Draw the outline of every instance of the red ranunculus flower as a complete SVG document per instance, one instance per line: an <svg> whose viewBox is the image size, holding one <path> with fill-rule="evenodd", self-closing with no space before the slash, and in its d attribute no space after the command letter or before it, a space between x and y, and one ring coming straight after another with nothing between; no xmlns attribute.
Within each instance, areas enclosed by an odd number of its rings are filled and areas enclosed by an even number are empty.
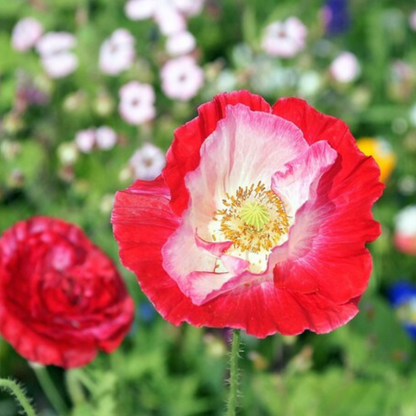
<svg viewBox="0 0 416 416"><path fill-rule="evenodd" d="M119 244L122 263L135 273L143 290L164 318L176 325L185 322L198 326L241 328L259 338L278 332L282 334L298 334L307 329L320 333L328 332L346 323L356 315L358 301L367 286L372 266L371 256L364 245L380 236L380 225L372 219L371 206L381 195L383 186L379 181L380 171L374 160L360 152L346 125L338 119L319 113L302 100L294 98L282 98L271 108L261 97L245 91L221 94L199 108L199 116L175 131L175 139L167 155L167 165L160 177L151 182L137 181L128 189L117 193L112 219L115 237Z"/></svg>
<svg viewBox="0 0 416 416"><path fill-rule="evenodd" d="M24 357L33 362L44 364L52 364L66 368L76 367L86 364L96 356L98 349L110 352L117 348L128 331L132 321L134 312L134 305L121 278L111 260L92 244L79 228L58 219L43 217L34 217L26 221L18 222L0 237L0 334Z"/></svg>

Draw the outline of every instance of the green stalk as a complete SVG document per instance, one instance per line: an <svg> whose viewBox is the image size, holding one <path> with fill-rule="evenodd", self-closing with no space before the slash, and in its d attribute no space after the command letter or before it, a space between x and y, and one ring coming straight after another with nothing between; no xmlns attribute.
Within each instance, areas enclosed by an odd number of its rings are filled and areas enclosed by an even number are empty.
<svg viewBox="0 0 416 416"><path fill-rule="evenodd" d="M240 339L241 335L240 330L233 329L232 346L230 356L230 381L229 394L227 408L227 416L235 416L236 414L237 403L238 395L238 362L240 346Z"/></svg>
<svg viewBox="0 0 416 416"><path fill-rule="evenodd" d="M0 378L0 389L5 389L10 390L24 410L27 416L36 416L35 412L29 401L25 395L23 390L21 388L15 381L7 379Z"/></svg>
<svg viewBox="0 0 416 416"><path fill-rule="evenodd" d="M44 393L53 407L61 416L66 415L68 411L67 407L55 385L51 379L46 367L38 365L31 365L34 371L39 383L41 386Z"/></svg>

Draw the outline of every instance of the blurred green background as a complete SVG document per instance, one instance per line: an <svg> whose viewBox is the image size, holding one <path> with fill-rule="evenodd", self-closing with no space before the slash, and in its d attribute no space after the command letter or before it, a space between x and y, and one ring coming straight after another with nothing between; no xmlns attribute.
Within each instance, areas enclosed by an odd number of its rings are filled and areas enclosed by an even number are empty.
<svg viewBox="0 0 416 416"><path fill-rule="evenodd" d="M149 142L166 152L173 138L173 130L196 115L196 107L217 93L243 88L262 95L272 104L281 96L301 96L317 109L347 121L355 138L372 137L372 145L361 149L373 153L386 177L386 192L373 211L384 229L381 238L370 246L375 264L369 287L360 304L361 313L348 325L327 335L303 334L297 337L276 336L261 340L243 336L241 401L240 415L330 416L412 416L416 414L416 359L414 340L408 336L387 295L390 286L401 279L416 283L415 250L400 251L394 243L396 217L402 209L416 203L416 23L411 20L416 4L410 0L360 0L340 1L298 0L207 0L194 15L179 10L197 44L187 52L204 71L204 83L189 100L170 98L161 82L160 69L172 58L166 48L167 38L154 17L133 21L125 13L124 2L103 0L17 0L0 2L0 233L17 221L38 214L59 217L79 225L97 245L118 262L117 247L109 224L113 194L135 180L133 154ZM133 329L120 348L110 356L103 354L85 368L64 372L56 368L50 369L54 382L69 407L71 416L172 416L221 415L224 411L229 332L225 330L198 329L187 326L173 327L156 314L137 285L135 277L118 265L137 304L137 314ZM45 32L64 31L75 35L76 45L71 49L79 61L76 70L66 76L54 79L47 73L36 50L17 51L12 45L12 32L18 20L28 17L36 18ZM12 377L22 382L41 416L56 414L25 360L0 338L0 377ZM118 111L120 88L132 80L152 85L155 92L155 118L135 126L125 121ZM263 46L268 24L296 16L308 30L304 42L292 57L272 56ZM102 43L118 28L127 29L135 40L135 55L128 68L115 75L105 74L98 65ZM97 146L84 153L75 140L78 131L105 125L113 128L118 141L106 150ZM17 416L19 408L7 392L0 392L0 416ZM342 63L341 72L351 79L344 80L330 65L345 51L352 53L357 61Z"/></svg>

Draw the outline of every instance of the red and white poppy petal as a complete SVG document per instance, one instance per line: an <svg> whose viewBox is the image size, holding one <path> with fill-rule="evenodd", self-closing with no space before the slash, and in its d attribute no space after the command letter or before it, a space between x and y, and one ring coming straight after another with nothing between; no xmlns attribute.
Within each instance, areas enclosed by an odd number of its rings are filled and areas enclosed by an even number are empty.
<svg viewBox="0 0 416 416"><path fill-rule="evenodd" d="M366 287L371 273L371 256L365 247L366 243L372 241L380 235L380 225L372 219L371 208L373 203L379 198L384 187L379 181L380 170L372 158L367 158L358 150L346 125L339 120L319 113L300 99L287 99L280 105L280 99L273 109L279 114L288 118L304 130L305 137L311 144L323 140L328 140L332 147L338 151L339 156L333 167L323 175L315 194L296 215L295 224L291 229L287 246L277 250L286 250L287 259L276 266L275 276L278 286L301 293L309 293L317 291L337 303L343 303L362 294ZM275 261L283 259L281 254Z"/></svg>
<svg viewBox="0 0 416 416"><path fill-rule="evenodd" d="M227 105L243 104L255 111L270 113L271 109L270 105L259 95L252 94L243 90L230 93L226 93L215 96L214 100L199 107L197 117L179 128L175 132L175 139L167 154L167 162L163 174L166 182L171 192L171 205L173 210L177 215L181 215L188 205L189 194L185 186L184 178L187 173L197 168L200 160L200 149L202 144L205 140L216 128L219 121L225 117L225 109Z"/></svg>
<svg viewBox="0 0 416 416"><path fill-rule="evenodd" d="M207 238L205 227L213 218L217 210L222 207L222 201L226 194L234 195L238 188L255 185L260 181L268 187L275 172L282 168L287 162L291 161L307 151L308 146L300 130L291 123L279 117L260 112L252 111L245 105L226 106L226 117L219 122L217 128L201 146L201 160L197 169L187 174L185 182L191 197L191 218L193 226L197 228L201 236Z"/></svg>
<svg viewBox="0 0 416 416"><path fill-rule="evenodd" d="M287 163L273 175L272 182L272 190L282 199L286 206L287 215L294 216L296 212L311 196L311 186L317 185L323 173L331 167L337 158L337 152L331 148L327 142L322 141L315 143L309 147L307 151L299 156L295 159Z"/></svg>

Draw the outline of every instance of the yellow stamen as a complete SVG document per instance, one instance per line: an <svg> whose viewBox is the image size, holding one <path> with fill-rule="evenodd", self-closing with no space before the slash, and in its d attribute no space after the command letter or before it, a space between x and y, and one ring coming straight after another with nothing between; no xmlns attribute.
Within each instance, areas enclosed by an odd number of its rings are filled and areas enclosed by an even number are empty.
<svg viewBox="0 0 416 416"><path fill-rule="evenodd" d="M228 240L233 241L233 248L245 252L258 253L264 251L268 252L279 243L282 236L288 232L289 226L288 218L283 203L277 195L271 190L266 190L264 183L260 182L257 185L253 184L244 188L239 187L233 196L226 193L226 197L222 200L223 208L218 210L214 216L215 221L220 221L219 231L222 235L216 236L216 240Z"/></svg>

